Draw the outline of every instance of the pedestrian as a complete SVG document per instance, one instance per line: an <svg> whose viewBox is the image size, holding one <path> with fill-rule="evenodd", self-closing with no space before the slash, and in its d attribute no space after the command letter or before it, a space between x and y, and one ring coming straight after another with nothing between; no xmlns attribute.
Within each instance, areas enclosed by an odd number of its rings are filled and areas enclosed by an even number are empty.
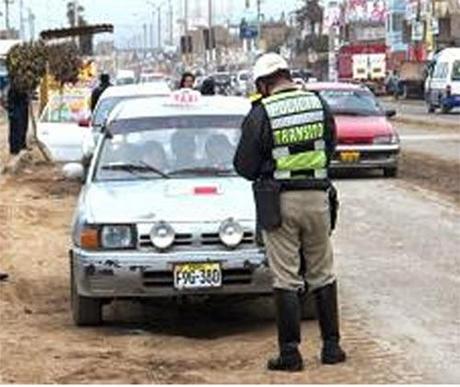
<svg viewBox="0 0 460 387"><path fill-rule="evenodd" d="M100 76L100 82L98 86L92 91L91 100L90 104L91 112L93 112L97 104L100 97L106 89L112 85L110 81L110 75L106 73L102 73Z"/></svg>
<svg viewBox="0 0 460 387"><path fill-rule="evenodd" d="M215 89L215 82L213 78L211 77L209 77L204 80L200 89L200 91L202 95L214 95L216 94Z"/></svg>
<svg viewBox="0 0 460 387"><path fill-rule="evenodd" d="M10 86L7 93L7 107L9 123L9 147L11 155L16 155L20 153L20 151L27 148L27 136L29 117L29 97L27 93L19 89L15 83L11 82Z"/></svg>
<svg viewBox="0 0 460 387"><path fill-rule="evenodd" d="M335 145L335 124L326 103L316 94L299 90L292 81L287 62L279 54L269 53L258 59L254 68L254 77L258 91L262 96L262 100L253 104L252 108L242 125L242 134L234 160L235 168L240 175L253 182L258 222L263 231L263 237L267 250L269 265L273 273L279 349L279 356L269 360L267 366L269 370L296 371L303 369L303 360L298 348L301 341L300 326L300 299L307 285L315 298L322 339L321 361L325 364L333 364L345 361L346 356L340 345L336 279L333 269L333 254L330 236L336 216L331 211L329 190L333 188L327 174L327 170ZM305 270L305 276L300 275L302 266Z"/></svg>
<svg viewBox="0 0 460 387"><path fill-rule="evenodd" d="M195 80L195 76L192 73L188 72L184 72L181 78L181 80L179 86L180 89L186 88L191 89L194 87Z"/></svg>

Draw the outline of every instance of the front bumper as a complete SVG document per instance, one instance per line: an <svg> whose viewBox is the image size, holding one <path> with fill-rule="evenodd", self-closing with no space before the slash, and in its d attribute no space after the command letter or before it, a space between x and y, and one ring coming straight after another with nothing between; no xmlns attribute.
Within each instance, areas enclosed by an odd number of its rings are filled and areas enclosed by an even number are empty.
<svg viewBox="0 0 460 387"><path fill-rule="evenodd" d="M129 252L90 252L75 248L70 251L72 268L78 294L85 297L102 298L144 298L171 297L183 295L262 295L272 293L272 282L270 272L264 252L257 248L230 252L208 251L196 251L165 254L155 253L145 253L137 251ZM193 262L221 262L223 287L210 289L178 290L174 288L173 268L176 263L190 263Z"/></svg>
<svg viewBox="0 0 460 387"><path fill-rule="evenodd" d="M395 144L381 145L339 145L336 147L335 154L331 162L330 168L333 170L352 169L396 168L398 163L398 158L400 151L400 143ZM345 161L341 153L350 153L354 154L358 153L360 157L352 157Z"/></svg>

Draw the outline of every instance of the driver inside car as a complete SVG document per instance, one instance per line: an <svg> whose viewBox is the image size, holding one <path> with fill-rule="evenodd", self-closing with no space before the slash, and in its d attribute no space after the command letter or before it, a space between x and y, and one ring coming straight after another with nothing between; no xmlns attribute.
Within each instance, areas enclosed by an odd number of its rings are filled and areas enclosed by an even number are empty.
<svg viewBox="0 0 460 387"><path fill-rule="evenodd" d="M206 142L205 146L205 150L208 164L213 167L217 167L225 169L232 168L235 149L232 145L227 136L223 134L214 134L209 137Z"/></svg>
<svg viewBox="0 0 460 387"><path fill-rule="evenodd" d="M198 166L197 150L196 137L194 133L190 131L186 130L180 130L182 131L177 131L172 135L171 144L173 156L173 163L174 169L194 168Z"/></svg>
<svg viewBox="0 0 460 387"><path fill-rule="evenodd" d="M157 141L147 141L142 147L142 161L150 166L154 167L164 172L167 169L168 165L166 153L162 144Z"/></svg>

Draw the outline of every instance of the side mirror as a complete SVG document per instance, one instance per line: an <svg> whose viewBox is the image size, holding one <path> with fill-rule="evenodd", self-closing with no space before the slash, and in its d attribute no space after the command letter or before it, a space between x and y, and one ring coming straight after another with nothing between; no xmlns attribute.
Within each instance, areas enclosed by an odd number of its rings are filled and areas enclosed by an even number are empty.
<svg viewBox="0 0 460 387"><path fill-rule="evenodd" d="M78 163L68 163L63 166L62 171L63 174L66 180L73 180L82 181L84 177L84 168L82 164Z"/></svg>
<svg viewBox="0 0 460 387"><path fill-rule="evenodd" d="M395 116L396 116L396 110L392 109L389 109L385 111L385 115L387 118L391 118Z"/></svg>
<svg viewBox="0 0 460 387"><path fill-rule="evenodd" d="M90 118L83 118L78 121L78 126L81 127L90 127Z"/></svg>

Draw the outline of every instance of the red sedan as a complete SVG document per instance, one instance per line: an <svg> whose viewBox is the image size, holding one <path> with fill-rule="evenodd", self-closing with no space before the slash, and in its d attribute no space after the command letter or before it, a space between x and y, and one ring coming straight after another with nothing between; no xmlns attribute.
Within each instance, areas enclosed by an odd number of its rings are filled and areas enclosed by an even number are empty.
<svg viewBox="0 0 460 387"><path fill-rule="evenodd" d="M336 152L331 164L331 169L356 169L360 168L375 169L383 169L385 177L396 177L398 167L398 155L400 151L400 143L398 134L387 118L395 115L395 111L385 111L372 93L367 87L355 84L341 83L318 83L307 83L305 89L318 92L329 105L335 119L337 130L337 138L338 142Z"/></svg>

